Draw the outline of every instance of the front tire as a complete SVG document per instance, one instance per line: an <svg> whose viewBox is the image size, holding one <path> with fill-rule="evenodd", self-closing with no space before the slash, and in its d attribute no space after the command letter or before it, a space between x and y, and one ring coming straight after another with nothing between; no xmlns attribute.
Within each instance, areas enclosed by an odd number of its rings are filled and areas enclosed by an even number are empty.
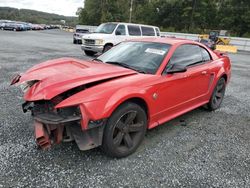
<svg viewBox="0 0 250 188"><path fill-rule="evenodd" d="M128 102L123 104L115 110L109 119L106 126L104 131L102 148L106 154L112 157L116 157L118 158L125 157L133 153L138 147L142 141L145 135L147 127L147 117L146 113L143 108L134 103Z"/></svg>
<svg viewBox="0 0 250 188"><path fill-rule="evenodd" d="M219 108L220 107L223 100L225 94L226 84L225 78L220 78L215 87L211 97L208 104L207 103L208 110L213 111Z"/></svg>
<svg viewBox="0 0 250 188"><path fill-rule="evenodd" d="M105 45L103 51L103 53L107 52L109 50L114 46L111 45Z"/></svg>
<svg viewBox="0 0 250 188"><path fill-rule="evenodd" d="M86 50L84 50L85 54L88 56L94 56L96 53L97 52Z"/></svg>

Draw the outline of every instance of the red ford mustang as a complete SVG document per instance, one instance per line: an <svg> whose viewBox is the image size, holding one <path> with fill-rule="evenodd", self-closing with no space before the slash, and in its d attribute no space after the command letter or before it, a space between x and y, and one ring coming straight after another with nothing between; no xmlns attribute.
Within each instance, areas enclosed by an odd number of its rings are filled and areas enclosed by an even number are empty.
<svg viewBox="0 0 250 188"><path fill-rule="evenodd" d="M19 84L25 93L24 97L23 112L30 111L34 119L35 136L37 144L44 149L48 148L63 141L75 141L80 150L87 150L96 147L101 146L108 155L115 157L124 157L134 152L143 140L146 130L150 129L198 107L206 105L209 110L214 110L220 107L225 93L225 89L231 74L231 65L228 57L212 51L202 44L188 40L169 38L162 38L154 39L150 38L123 42L113 48L92 61L86 61L69 58L63 58L49 61L36 65L23 74L18 75L13 79L11 84Z"/></svg>

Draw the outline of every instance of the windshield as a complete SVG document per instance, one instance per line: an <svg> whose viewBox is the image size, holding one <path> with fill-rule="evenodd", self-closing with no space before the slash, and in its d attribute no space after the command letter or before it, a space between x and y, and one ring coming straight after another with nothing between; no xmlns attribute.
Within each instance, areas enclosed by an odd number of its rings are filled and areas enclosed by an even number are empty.
<svg viewBox="0 0 250 188"><path fill-rule="evenodd" d="M109 23L105 23L107 24L102 24L96 28L95 33L100 33L111 34L114 30L117 25L118 24Z"/></svg>
<svg viewBox="0 0 250 188"><path fill-rule="evenodd" d="M76 32L79 33L87 33L90 32L86 29L76 29Z"/></svg>
<svg viewBox="0 0 250 188"><path fill-rule="evenodd" d="M127 67L131 67L131 69L136 69L140 71L138 72L143 72L151 74L155 74L162 62L170 47L170 46L171 45L162 43L144 42L123 42L116 46L110 49L110 50L98 57L98 60L102 61L105 63L110 63L114 64L115 61L117 66L120 62L120 64L127 65Z"/></svg>

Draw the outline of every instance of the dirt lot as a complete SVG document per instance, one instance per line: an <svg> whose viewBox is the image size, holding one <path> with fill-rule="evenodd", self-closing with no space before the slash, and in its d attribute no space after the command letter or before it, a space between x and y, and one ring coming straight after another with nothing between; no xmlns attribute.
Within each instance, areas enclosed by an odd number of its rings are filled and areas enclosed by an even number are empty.
<svg viewBox="0 0 250 188"><path fill-rule="evenodd" d="M124 159L119 160L106 157L98 148L87 152L79 151L75 143L64 143L55 147L48 151L37 150L33 137L32 120L29 114L23 114L21 109L22 99L22 94L19 88L9 87L10 77L15 73L24 71L33 65L49 59L67 56L88 59L82 52L79 45L72 45L72 34L59 31L42 31L16 32L0 31L0 155L0 187L193 187L250 187L250 60L250 54L242 53L230 56L233 62L233 70L231 82L227 89L222 108L214 112L208 112L202 108L193 111L148 132L143 143L136 153ZM187 126L180 126L180 119L187 121Z"/></svg>

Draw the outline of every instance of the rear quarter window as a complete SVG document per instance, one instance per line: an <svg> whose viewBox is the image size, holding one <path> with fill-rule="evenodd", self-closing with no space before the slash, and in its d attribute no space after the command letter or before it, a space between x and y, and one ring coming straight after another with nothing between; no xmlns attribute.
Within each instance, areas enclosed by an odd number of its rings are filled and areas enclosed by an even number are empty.
<svg viewBox="0 0 250 188"><path fill-rule="evenodd" d="M141 31L139 26L131 25L126 26L128 27L128 31L129 35L134 36L141 36Z"/></svg>
<svg viewBox="0 0 250 188"><path fill-rule="evenodd" d="M205 49L201 47L200 48L202 56L202 58L204 62L211 61L211 56L209 52Z"/></svg>

